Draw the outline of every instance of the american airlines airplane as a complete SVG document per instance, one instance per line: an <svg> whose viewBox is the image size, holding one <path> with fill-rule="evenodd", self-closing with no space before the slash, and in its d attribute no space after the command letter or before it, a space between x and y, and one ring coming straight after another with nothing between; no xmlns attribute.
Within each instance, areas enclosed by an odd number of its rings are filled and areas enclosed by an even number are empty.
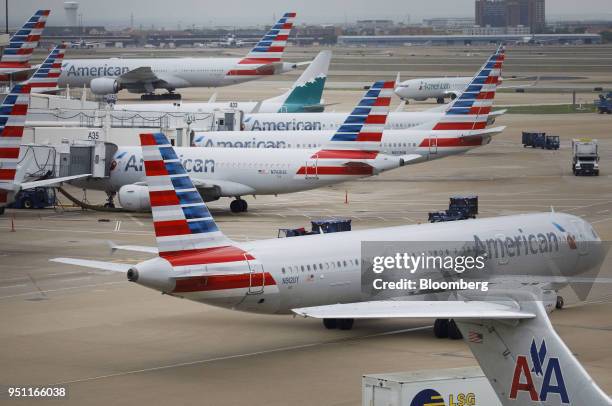
<svg viewBox="0 0 612 406"><path fill-rule="evenodd" d="M331 134L322 148L282 150L276 149L254 149L206 148L189 147L176 149L185 168L192 178L200 195L209 202L224 197L236 197L229 206L233 213L247 211L247 202L240 197L247 195L276 194L297 192L370 176L402 166L411 160L421 158L414 155L398 157L387 156L378 152L391 97L393 93L393 82L375 82L359 104L374 106L367 109L356 107L354 111L346 120L350 123L363 118L362 123L354 128L354 139L346 141L344 133ZM114 155L109 178L76 180L73 184L82 188L106 191L111 200L116 192L122 206L127 209L142 211L150 209L149 195L145 180L142 155L140 147L120 147Z"/></svg>
<svg viewBox="0 0 612 406"><path fill-rule="evenodd" d="M424 101L430 98L435 98L439 104L443 104L448 97L454 100L466 87L470 83L471 77L446 77L444 78L433 78L411 79L398 83L395 89L395 94L403 100L409 100Z"/></svg>
<svg viewBox="0 0 612 406"><path fill-rule="evenodd" d="M183 103L163 104L159 103L149 104L136 103L132 104L115 104L112 109L122 111L145 111L191 113L211 112L215 110L228 108L241 110L246 113L258 112L263 113L282 113L315 112L323 111L325 106L321 101L324 88L332 55L331 51L324 50L320 52L300 76L288 91L281 95L258 102L240 102L236 101L218 102L214 98L205 103Z"/></svg>
<svg viewBox="0 0 612 406"><path fill-rule="evenodd" d="M544 293L554 292L553 286L566 284L602 264L605 254L600 239L590 224L579 217L555 212L518 215L452 222L401 226L354 231L242 242L233 241L220 230L170 143L163 134L140 134L157 247L117 246L112 248L152 253L153 257L136 265L69 258L53 258L57 262L124 273L130 281L170 295L234 310L270 314L295 314L323 318L326 328L351 329L355 318L376 318L384 314L396 317L438 317L447 323L438 323L437 335L444 336L441 326L449 326L448 319L524 318L530 315L509 303L498 303L494 295L486 300L480 296L488 292L454 291L450 295L464 295L451 301L409 300L406 290L398 290L391 300L378 300L362 288L362 276L374 258L362 257L362 243L367 242L444 242L454 256L464 251L467 243L484 258L487 278L493 284L500 283L511 290L523 290L526 281ZM405 273L406 279L418 279L420 274ZM554 268L556 276L544 276L544 271ZM445 281L455 275L435 273ZM466 272L459 277L472 278L479 275ZM417 296L432 292L419 290Z"/></svg>
<svg viewBox="0 0 612 406"><path fill-rule="evenodd" d="M78 59L65 61L60 79L60 86L80 87L89 86L92 92L99 95L113 94L125 89L133 93L145 93L154 99L154 89L166 89L172 99L181 97L173 93L174 89L189 87L214 87L227 86L293 70L299 64L283 62L282 56L297 13L285 13L271 29L244 58L169 58L123 59L116 58L104 59Z"/></svg>
<svg viewBox="0 0 612 406"><path fill-rule="evenodd" d="M489 143L492 136L503 131L504 127L486 129L496 90L498 77L505 55L500 51L491 56L471 80L467 89L461 96L449 104L448 108L433 121L410 129L389 129L384 131L381 151L386 154L399 156L418 155L419 159L409 161L413 163L458 154ZM194 145L208 147L243 148L309 148L318 147L328 140L334 132L343 133L359 122L346 122L334 129L318 131L288 131L196 132L194 139Z"/></svg>
<svg viewBox="0 0 612 406"><path fill-rule="evenodd" d="M9 41L9 45L4 48L0 61L0 81L4 82L21 81L26 79L32 73L33 69L30 64L31 57L34 50L38 45L43 30L51 10L38 10L26 22L20 29L13 34Z"/></svg>

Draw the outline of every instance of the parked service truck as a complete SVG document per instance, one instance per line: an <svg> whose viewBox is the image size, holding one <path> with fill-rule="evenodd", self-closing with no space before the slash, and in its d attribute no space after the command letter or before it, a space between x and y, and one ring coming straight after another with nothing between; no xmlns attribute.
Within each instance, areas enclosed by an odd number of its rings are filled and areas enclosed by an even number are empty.
<svg viewBox="0 0 612 406"><path fill-rule="evenodd" d="M594 175L599 175L599 169L598 162L599 160L597 140L587 139L589 138L582 138L578 139L574 139L572 142L573 157L572 158L572 171L575 176L591 174Z"/></svg>
<svg viewBox="0 0 612 406"><path fill-rule="evenodd" d="M362 406L410 406L417 405L490 406L501 406L501 402L488 380L479 367L458 368L391 373L363 375L362 380Z"/></svg>

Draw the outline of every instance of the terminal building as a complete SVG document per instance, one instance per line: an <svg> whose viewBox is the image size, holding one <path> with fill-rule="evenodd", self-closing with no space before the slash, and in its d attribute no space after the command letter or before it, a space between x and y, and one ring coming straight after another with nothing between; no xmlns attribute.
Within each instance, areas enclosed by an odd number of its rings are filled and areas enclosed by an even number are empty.
<svg viewBox="0 0 612 406"><path fill-rule="evenodd" d="M418 45L470 45L496 43L512 44L523 43L564 44L599 44L603 41L600 34L537 34L533 35L525 34L495 34L481 35L460 34L456 35L388 35L338 36L338 45L351 46L395 46Z"/></svg>

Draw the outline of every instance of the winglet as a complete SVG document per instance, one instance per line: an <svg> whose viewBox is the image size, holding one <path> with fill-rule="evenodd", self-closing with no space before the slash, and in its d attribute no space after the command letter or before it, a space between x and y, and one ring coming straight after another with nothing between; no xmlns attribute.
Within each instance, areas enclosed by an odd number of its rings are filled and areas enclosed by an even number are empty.
<svg viewBox="0 0 612 406"><path fill-rule="evenodd" d="M4 48L0 62L0 67L9 68L30 67L29 63L34 50L38 45L42 32L46 24L47 19L51 10L37 10L18 31L13 34L9 41L9 45Z"/></svg>

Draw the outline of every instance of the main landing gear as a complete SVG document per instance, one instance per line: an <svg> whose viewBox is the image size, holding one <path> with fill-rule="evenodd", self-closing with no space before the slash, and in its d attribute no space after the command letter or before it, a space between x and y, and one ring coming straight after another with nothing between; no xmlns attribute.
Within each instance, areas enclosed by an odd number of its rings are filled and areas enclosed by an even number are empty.
<svg viewBox="0 0 612 406"><path fill-rule="evenodd" d="M104 203L104 207L111 208L115 208L114 199L116 192L107 192L107 200L105 204Z"/></svg>
<svg viewBox="0 0 612 406"><path fill-rule="evenodd" d="M436 100L438 104L444 104L445 102L445 101L444 97L438 97Z"/></svg>
<svg viewBox="0 0 612 406"><path fill-rule="evenodd" d="M556 301L555 308L559 310L563 309L564 305L564 298L561 296L557 296Z"/></svg>
<svg viewBox="0 0 612 406"><path fill-rule="evenodd" d="M230 210L234 213L246 212L248 209L248 203L244 200L238 197L233 201L230 204Z"/></svg>
<svg viewBox="0 0 612 406"><path fill-rule="evenodd" d="M453 319L436 319L434 325L434 334L436 338L449 338L455 340L461 339L463 337L461 333Z"/></svg>
<svg viewBox="0 0 612 406"><path fill-rule="evenodd" d="M346 319L323 319L323 324L326 329L335 329L337 328L341 330L348 330L352 329L354 323L354 319L350 318Z"/></svg>
<svg viewBox="0 0 612 406"><path fill-rule="evenodd" d="M175 93L172 91L167 92L169 93L160 93L162 94L150 93L142 94L141 96L141 100L144 101L170 100L181 100L181 94Z"/></svg>

